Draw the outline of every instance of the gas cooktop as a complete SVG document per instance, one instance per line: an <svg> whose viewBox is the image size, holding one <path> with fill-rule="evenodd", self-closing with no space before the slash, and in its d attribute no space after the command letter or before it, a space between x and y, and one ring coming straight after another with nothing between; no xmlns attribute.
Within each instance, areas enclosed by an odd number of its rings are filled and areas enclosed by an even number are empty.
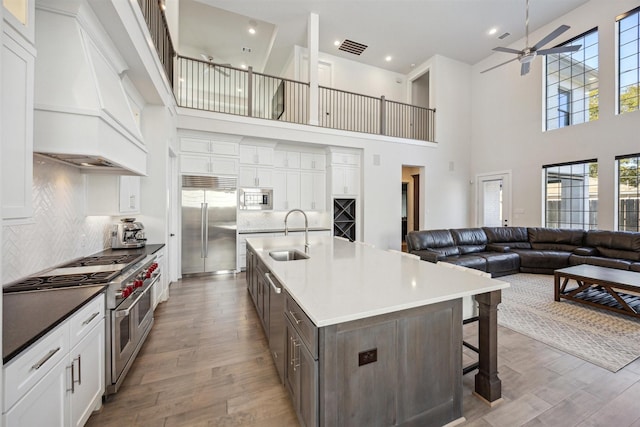
<svg viewBox="0 0 640 427"><path fill-rule="evenodd" d="M83 258L66 264L54 269L45 272L38 276L28 277L22 280L4 287L2 292L7 293L51 289L67 287L100 284L105 284L110 282L117 277L124 268L129 264L137 262L145 257L145 255L111 255L109 256L92 256Z"/></svg>

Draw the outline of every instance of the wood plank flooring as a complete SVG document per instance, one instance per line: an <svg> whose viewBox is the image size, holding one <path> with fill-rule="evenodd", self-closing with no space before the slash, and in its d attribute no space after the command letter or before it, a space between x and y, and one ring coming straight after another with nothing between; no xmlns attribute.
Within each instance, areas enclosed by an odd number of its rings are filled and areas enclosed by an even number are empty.
<svg viewBox="0 0 640 427"><path fill-rule="evenodd" d="M92 415L86 426L298 426L297 420L286 390L280 383L270 355L265 337L247 291L244 273L235 277L231 275L187 279L171 285L171 298L157 307L154 327L118 393L107 401L100 412ZM472 395L474 371L464 377L464 426L591 426L640 427L640 361L636 361L615 374L505 328L499 328L499 375L502 380L504 402L491 409ZM465 339L474 341L475 325L465 325ZM474 357L473 353L465 349L464 364Z"/></svg>

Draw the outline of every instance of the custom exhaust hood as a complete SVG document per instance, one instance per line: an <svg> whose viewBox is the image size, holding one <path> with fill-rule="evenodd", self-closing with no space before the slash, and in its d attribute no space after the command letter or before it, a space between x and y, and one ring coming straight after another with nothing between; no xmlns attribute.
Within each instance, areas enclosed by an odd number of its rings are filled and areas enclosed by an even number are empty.
<svg viewBox="0 0 640 427"><path fill-rule="evenodd" d="M36 4L36 42L34 132L34 152L77 166L85 172L112 173L124 175L147 175L147 150L120 77L128 67L112 44L89 5L83 0L69 0L64 2L49 0L39 0Z"/></svg>

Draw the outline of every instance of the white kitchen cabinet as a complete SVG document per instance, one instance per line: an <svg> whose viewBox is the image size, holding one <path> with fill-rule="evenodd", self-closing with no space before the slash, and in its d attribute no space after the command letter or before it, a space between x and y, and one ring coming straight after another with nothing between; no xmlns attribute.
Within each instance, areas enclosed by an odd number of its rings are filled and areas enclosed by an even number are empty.
<svg viewBox="0 0 640 427"><path fill-rule="evenodd" d="M274 151L273 147L263 146L244 145L240 145L240 164L248 164L269 166L273 166L274 160Z"/></svg>
<svg viewBox="0 0 640 427"><path fill-rule="evenodd" d="M140 201L141 197L140 188L140 177L136 176L125 176L89 174L85 175L86 185L86 211L87 215L127 215L140 213Z"/></svg>
<svg viewBox="0 0 640 427"><path fill-rule="evenodd" d="M287 151L276 150L274 153L274 165L276 168L297 169L301 168L301 158L302 154L299 152L291 151Z"/></svg>
<svg viewBox="0 0 640 427"><path fill-rule="evenodd" d="M273 168L269 167L263 167L243 166L245 165L239 167L239 177L238 182L240 187L252 187L273 188Z"/></svg>
<svg viewBox="0 0 640 427"><path fill-rule="evenodd" d="M169 290L168 283L169 285L168 273L166 267L166 261L165 252L164 248L159 250L155 253L156 257L155 261L158 265L158 270L161 274L160 278L152 288L152 302L154 310L157 307L158 303L163 302L167 300L169 296Z"/></svg>
<svg viewBox="0 0 640 427"><path fill-rule="evenodd" d="M70 419L72 427L80 427L84 425L95 408L100 405L105 388L104 362L105 358L105 333L104 322L94 326L90 333L71 350L68 362L72 369L72 382L70 394Z"/></svg>
<svg viewBox="0 0 640 427"><path fill-rule="evenodd" d="M67 385L68 369L67 360L63 359L53 366L36 386L32 388L10 409L3 416L3 425L14 427L28 427L39 426L62 427L69 426L70 415L68 410Z"/></svg>
<svg viewBox="0 0 640 427"><path fill-rule="evenodd" d="M356 166L360 166L360 153L355 153L336 151L331 151L331 165Z"/></svg>
<svg viewBox="0 0 640 427"><path fill-rule="evenodd" d="M2 180L2 218L6 219L27 218L32 216L33 148L34 86L35 49L25 41L5 23L2 35L2 72L0 89L2 110L1 142Z"/></svg>
<svg viewBox="0 0 640 427"><path fill-rule="evenodd" d="M300 173L300 188L301 186L300 201L301 209L315 211L325 211L326 207L326 175L322 172L308 172L304 171Z"/></svg>
<svg viewBox="0 0 640 427"><path fill-rule="evenodd" d="M360 192L360 168L345 166L336 166L332 165L331 170L332 195L337 196L342 196L346 195L357 196Z"/></svg>
<svg viewBox="0 0 640 427"><path fill-rule="evenodd" d="M301 176L300 172L296 171L276 169L274 172L273 187L273 210L280 211L284 211L296 208L300 208L301 192Z"/></svg>
<svg viewBox="0 0 640 427"><path fill-rule="evenodd" d="M197 153L218 155L235 156L237 157L239 153L239 144L236 142L232 142L212 140L204 138L186 137L182 137L180 140L180 147L182 152L192 152Z"/></svg>
<svg viewBox="0 0 640 427"><path fill-rule="evenodd" d="M77 312L9 362L3 368L4 394L4 410L3 419L4 425L15 427L50 426L83 426L93 410L100 407L105 387L104 382L105 364L105 328L104 323L105 307L104 294L100 294L87 303Z"/></svg>
<svg viewBox="0 0 640 427"><path fill-rule="evenodd" d="M237 236L237 271L244 271L246 268L246 239L251 238L256 238L273 237L277 235L277 233L239 233Z"/></svg>
<svg viewBox="0 0 640 427"><path fill-rule="evenodd" d="M238 175L238 159L233 157L221 156L193 155L188 155L182 154L180 157L180 172L184 174L194 173L192 174L222 175L233 176Z"/></svg>
<svg viewBox="0 0 640 427"><path fill-rule="evenodd" d="M326 154L308 153L301 153L300 158L300 168L306 170L311 170L324 171L326 168Z"/></svg>
<svg viewBox="0 0 640 427"><path fill-rule="evenodd" d="M136 176L121 176L119 179L119 209L120 213L140 213L140 177Z"/></svg>

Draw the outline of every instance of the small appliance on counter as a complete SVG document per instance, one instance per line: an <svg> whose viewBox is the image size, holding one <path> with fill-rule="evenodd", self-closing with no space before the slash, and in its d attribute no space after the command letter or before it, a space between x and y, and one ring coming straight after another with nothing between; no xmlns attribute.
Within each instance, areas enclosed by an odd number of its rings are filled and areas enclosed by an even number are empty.
<svg viewBox="0 0 640 427"><path fill-rule="evenodd" d="M135 221L135 218L122 218L120 223L114 224L111 234L112 246L111 244L112 249L127 249L144 247L147 239L145 237L143 224Z"/></svg>

